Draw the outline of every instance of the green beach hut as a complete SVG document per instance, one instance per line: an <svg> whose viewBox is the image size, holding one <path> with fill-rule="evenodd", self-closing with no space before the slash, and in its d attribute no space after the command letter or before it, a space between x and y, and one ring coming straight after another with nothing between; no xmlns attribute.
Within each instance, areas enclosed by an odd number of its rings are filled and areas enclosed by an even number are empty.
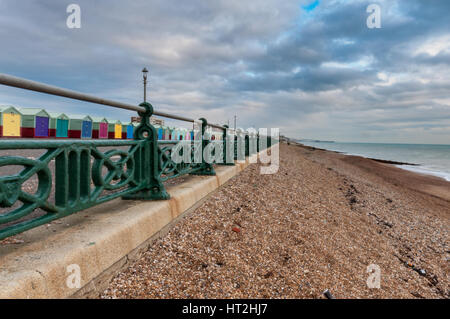
<svg viewBox="0 0 450 319"><path fill-rule="evenodd" d="M22 115L22 119L21 136L24 137L34 138L37 137L49 137L49 122L50 116L48 112L43 109L37 108L21 108L19 110Z"/></svg>
<svg viewBox="0 0 450 319"><path fill-rule="evenodd" d="M69 118L66 114L62 113L54 112L48 112L50 116L49 131L49 136L52 137L63 138L67 138L68 136L69 122Z"/></svg>

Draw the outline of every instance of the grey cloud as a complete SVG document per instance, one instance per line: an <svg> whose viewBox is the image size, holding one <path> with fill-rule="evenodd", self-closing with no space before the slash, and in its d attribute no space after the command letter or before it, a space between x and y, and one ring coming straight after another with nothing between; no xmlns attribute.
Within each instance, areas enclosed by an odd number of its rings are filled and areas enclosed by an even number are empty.
<svg viewBox="0 0 450 319"><path fill-rule="evenodd" d="M4 0L0 2L0 38L2 45L0 52L0 71L131 103L139 104L142 94L140 71L144 65L150 68L150 98L155 107L169 112L186 114L193 117L205 116L212 122L223 123L237 114L240 126L277 126L292 136L342 140L358 140L370 135L371 140L385 140L388 135L413 141L419 137L407 129L439 128L422 136L427 142L450 142L445 129L449 121L449 47L433 55L416 51L425 45L431 46L442 37L450 36L450 25L448 21L449 1L392 1L382 0L382 28L370 30L365 25L367 5L373 1L322 1L312 13L306 13L300 6L311 1L238 1L233 0L205 1L201 0L185 1L142 0L129 2L115 0L77 1L82 9L82 29L70 30L65 27L67 2L46 0L14 1ZM130 112L106 108L8 88L0 87L0 101L29 106L45 106L52 110L63 108L69 113L85 112L96 116L106 112L123 119L129 118ZM400 127L408 131L398 135Z"/></svg>

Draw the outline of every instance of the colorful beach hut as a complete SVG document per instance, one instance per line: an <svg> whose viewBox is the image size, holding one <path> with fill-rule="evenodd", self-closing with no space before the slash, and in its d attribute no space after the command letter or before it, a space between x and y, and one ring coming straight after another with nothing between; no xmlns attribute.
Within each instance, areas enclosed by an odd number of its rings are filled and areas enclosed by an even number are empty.
<svg viewBox="0 0 450 319"><path fill-rule="evenodd" d="M162 140L163 134L163 130L161 126L162 125L155 124L151 125L155 128L156 132L157 140Z"/></svg>
<svg viewBox="0 0 450 319"><path fill-rule="evenodd" d="M180 140L185 140L185 134L186 136L185 131L185 130L184 128L180 128Z"/></svg>
<svg viewBox="0 0 450 319"><path fill-rule="evenodd" d="M108 137L108 122L106 118L102 117L92 117L93 122L92 125L92 138L97 139L107 139Z"/></svg>
<svg viewBox="0 0 450 319"><path fill-rule="evenodd" d="M92 134L93 120L90 116L78 115L72 115L70 116L69 127L69 138L79 138L88 139L92 138Z"/></svg>
<svg viewBox="0 0 450 319"><path fill-rule="evenodd" d="M169 130L169 138L167 139L171 140L174 140L175 138L175 129L173 128L168 128Z"/></svg>
<svg viewBox="0 0 450 319"><path fill-rule="evenodd" d="M180 128L176 128L176 140L181 140L182 138L182 130Z"/></svg>
<svg viewBox="0 0 450 319"><path fill-rule="evenodd" d="M20 112L15 107L11 106L0 106L0 137L21 137L21 120L22 116Z"/></svg>
<svg viewBox="0 0 450 319"><path fill-rule="evenodd" d="M49 136L51 137L62 138L68 138L69 118L65 113L52 112L48 112L50 116L49 131Z"/></svg>
<svg viewBox="0 0 450 319"><path fill-rule="evenodd" d="M108 138L111 139L121 139L122 137L122 124L120 120L108 120Z"/></svg>
<svg viewBox="0 0 450 319"><path fill-rule="evenodd" d="M187 139L186 134L187 136L187 131L184 127L181 132L182 138L184 140L186 140Z"/></svg>
<svg viewBox="0 0 450 319"><path fill-rule="evenodd" d="M163 140L164 138L164 131L163 127L159 125L155 125L155 128L157 131L158 140Z"/></svg>
<svg viewBox="0 0 450 319"><path fill-rule="evenodd" d="M131 122L125 122L127 123L122 123L122 139L133 139L134 126L133 126Z"/></svg>
<svg viewBox="0 0 450 319"><path fill-rule="evenodd" d="M191 140L192 138L191 134L191 130L187 129L186 132L186 138L187 140Z"/></svg>
<svg viewBox="0 0 450 319"><path fill-rule="evenodd" d="M21 136L24 137L34 138L49 137L49 120L50 116L48 112L43 109L37 108L22 108L19 110L22 115L22 119Z"/></svg>
<svg viewBox="0 0 450 319"><path fill-rule="evenodd" d="M169 139L174 140L178 140L178 132L177 128L173 127L171 129L171 138Z"/></svg>
<svg viewBox="0 0 450 319"><path fill-rule="evenodd" d="M163 132L163 140L170 140L170 129L168 127L164 126L162 126Z"/></svg>

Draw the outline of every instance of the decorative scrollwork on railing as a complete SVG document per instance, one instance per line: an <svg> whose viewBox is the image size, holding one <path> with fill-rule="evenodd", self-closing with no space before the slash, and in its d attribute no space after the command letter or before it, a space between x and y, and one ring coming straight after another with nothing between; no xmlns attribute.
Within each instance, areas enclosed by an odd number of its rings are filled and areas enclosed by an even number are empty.
<svg viewBox="0 0 450 319"><path fill-rule="evenodd" d="M0 207L4 208L0 214L0 238L4 238L69 214L113 199L122 196L140 191L147 186L145 177L138 173L143 171L143 167L137 168L136 159L141 156L145 148L145 141L97 142L80 141L75 144L61 142L57 143L33 142L33 148L40 146L48 150L37 159L15 156L8 156L0 157L0 167L1 171L7 171L14 167L21 167L18 173L0 176ZM33 183L37 184L34 192L25 191L25 185L32 183L33 175L38 177ZM107 147L126 146L129 150L117 149L112 149L103 153L97 146ZM27 216L37 209L45 211L44 215L37 217ZM7 149L8 142L2 142L2 149ZM23 144L21 148L27 150L27 145ZM54 166L54 175L49 166Z"/></svg>
<svg viewBox="0 0 450 319"><path fill-rule="evenodd" d="M180 152L179 156L182 157L185 150L185 148L177 149L175 144L161 146L158 151L159 165L159 178L163 181L181 176L181 175L192 174L202 169L200 163L195 163L195 155L194 142L188 144L184 145L190 148L189 160L176 162L172 158L172 152L175 150Z"/></svg>
<svg viewBox="0 0 450 319"><path fill-rule="evenodd" d="M0 207L8 208L14 206L18 200L22 202L22 206L13 210L7 214L0 215L0 224L4 224L23 217L39 207L52 212L58 211L55 207L47 203L46 200L50 194L51 190L51 172L47 166L49 158L44 155L42 160L34 160L21 157L7 156L0 159L0 167L6 167L11 165L24 167L18 174L0 177ZM22 190L22 185L36 173L38 177L38 185L35 193L31 194Z"/></svg>
<svg viewBox="0 0 450 319"><path fill-rule="evenodd" d="M95 160L92 169L92 176L95 186L102 187L107 190L113 190L121 188L129 184L134 186L137 185L133 175L134 171L134 161L133 152L127 152L120 150L111 150L105 153L97 152ZM107 168L108 172L106 176L102 176L102 171L103 167ZM111 158L115 156L121 157L118 161L113 161ZM111 184L112 181L116 181L119 180L119 183Z"/></svg>

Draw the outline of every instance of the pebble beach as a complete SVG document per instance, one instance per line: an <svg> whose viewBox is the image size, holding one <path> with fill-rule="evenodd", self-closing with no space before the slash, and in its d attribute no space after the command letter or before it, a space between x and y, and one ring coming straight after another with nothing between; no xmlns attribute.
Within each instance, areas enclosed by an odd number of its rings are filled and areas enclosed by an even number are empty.
<svg viewBox="0 0 450 319"><path fill-rule="evenodd" d="M449 240L450 218L450 183L438 178L408 172L394 166L355 156L349 156L295 144L280 146L280 167L276 174L260 175L260 164L251 165L209 196L203 204L183 218L164 236L160 238L135 262L114 277L107 288L99 297L104 298L326 298L323 293L327 289L336 298L450 298L448 273L450 256ZM380 268L380 288L368 288L369 264Z"/></svg>

